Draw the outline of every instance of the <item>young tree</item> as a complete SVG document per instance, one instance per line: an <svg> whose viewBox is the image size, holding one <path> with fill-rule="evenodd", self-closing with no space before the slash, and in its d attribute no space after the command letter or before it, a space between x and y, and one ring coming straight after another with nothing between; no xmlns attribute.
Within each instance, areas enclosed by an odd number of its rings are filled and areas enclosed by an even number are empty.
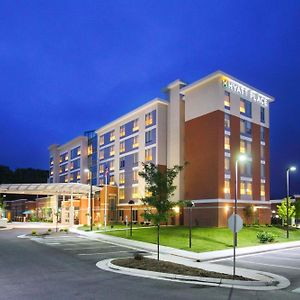
<svg viewBox="0 0 300 300"><path fill-rule="evenodd" d="M287 212L286 199L287 198L283 199L283 200L280 205L277 205L278 213L279 217L285 222L287 221ZM295 216L295 207L296 206L292 205L290 198L288 198L288 219Z"/></svg>
<svg viewBox="0 0 300 300"><path fill-rule="evenodd" d="M139 176L145 179L146 187L148 193L146 197L142 199L143 203L151 208L155 208L155 211L147 210L144 214L144 218L152 221L157 227L157 259L159 260L160 229L161 223L169 221L167 220L172 214L172 208L178 204L174 201L170 201L170 197L174 194L177 186L173 185L174 180L178 174L184 167L176 165L172 168L168 168L164 169L152 163L143 163L143 171L139 172Z"/></svg>

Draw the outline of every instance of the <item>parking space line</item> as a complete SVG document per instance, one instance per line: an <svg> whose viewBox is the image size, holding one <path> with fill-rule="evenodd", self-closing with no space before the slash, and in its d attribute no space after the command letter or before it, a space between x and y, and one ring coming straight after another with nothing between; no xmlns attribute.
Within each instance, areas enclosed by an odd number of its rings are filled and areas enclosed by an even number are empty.
<svg viewBox="0 0 300 300"><path fill-rule="evenodd" d="M84 256L99 255L104 255L113 253L117 253L128 252L128 250L119 250L121 251L117 251L103 252L90 253L86 253L76 254L80 256Z"/></svg>
<svg viewBox="0 0 300 300"><path fill-rule="evenodd" d="M300 293L300 288L297 288L293 290L291 291L295 293Z"/></svg>
<svg viewBox="0 0 300 300"><path fill-rule="evenodd" d="M66 248L62 250L71 251L86 250L91 250L96 249L101 250L99 249L103 250L111 248L115 248L118 246L107 246L103 248L99 247L100 246L94 246L96 247L82 248Z"/></svg>
<svg viewBox="0 0 300 300"><path fill-rule="evenodd" d="M288 266L279 265L269 264L254 262L246 260L242 260L239 262L245 262L251 264L260 265L272 267L283 268L287 269L300 270L300 268L296 267Z"/></svg>

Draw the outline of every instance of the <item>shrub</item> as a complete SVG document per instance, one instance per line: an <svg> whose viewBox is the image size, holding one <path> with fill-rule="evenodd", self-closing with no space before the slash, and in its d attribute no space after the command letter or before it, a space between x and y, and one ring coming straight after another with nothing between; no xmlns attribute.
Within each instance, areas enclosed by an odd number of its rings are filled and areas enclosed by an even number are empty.
<svg viewBox="0 0 300 300"><path fill-rule="evenodd" d="M65 233L68 233L69 230L66 228L64 230Z"/></svg>
<svg viewBox="0 0 300 300"><path fill-rule="evenodd" d="M257 233L257 237L261 243L273 242L275 239L275 235L273 233L262 231Z"/></svg>
<svg viewBox="0 0 300 300"><path fill-rule="evenodd" d="M48 230L49 233L53 231L52 230L50 227Z"/></svg>
<svg viewBox="0 0 300 300"><path fill-rule="evenodd" d="M134 255L134 259L137 260L142 260L144 258L142 254L138 252L135 252Z"/></svg>
<svg viewBox="0 0 300 300"><path fill-rule="evenodd" d="M37 235L37 232L34 230L32 230L31 234L33 235Z"/></svg>
<svg viewBox="0 0 300 300"><path fill-rule="evenodd" d="M64 232L64 229L61 228L59 231L60 232Z"/></svg>

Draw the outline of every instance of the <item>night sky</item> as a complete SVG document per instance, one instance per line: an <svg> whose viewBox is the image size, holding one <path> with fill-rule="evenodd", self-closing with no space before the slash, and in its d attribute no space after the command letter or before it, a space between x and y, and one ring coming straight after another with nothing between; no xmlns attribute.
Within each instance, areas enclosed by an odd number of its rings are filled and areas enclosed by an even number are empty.
<svg viewBox="0 0 300 300"><path fill-rule="evenodd" d="M212 1L175 1L126 0L120 1L52 1L10 1L0 0L0 107L1 111L0 126L0 164L15 168L19 167L48 168L48 145L55 143L60 144L80 135L86 130L95 129L157 96L163 97L161 90L170 82L178 78L190 83L219 69L275 97L276 101L271 106L271 196L275 199L285 194L285 169L291 162L298 166L299 171L291 176L291 193L300 193L300 106L300 1Z"/></svg>

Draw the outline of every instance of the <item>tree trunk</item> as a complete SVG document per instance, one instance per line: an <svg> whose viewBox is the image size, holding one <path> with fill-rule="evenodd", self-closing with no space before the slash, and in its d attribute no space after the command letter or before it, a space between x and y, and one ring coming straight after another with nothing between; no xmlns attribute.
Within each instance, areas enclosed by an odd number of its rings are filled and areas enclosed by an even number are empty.
<svg viewBox="0 0 300 300"><path fill-rule="evenodd" d="M160 225L158 222L157 227L157 260L159 261L160 244Z"/></svg>

